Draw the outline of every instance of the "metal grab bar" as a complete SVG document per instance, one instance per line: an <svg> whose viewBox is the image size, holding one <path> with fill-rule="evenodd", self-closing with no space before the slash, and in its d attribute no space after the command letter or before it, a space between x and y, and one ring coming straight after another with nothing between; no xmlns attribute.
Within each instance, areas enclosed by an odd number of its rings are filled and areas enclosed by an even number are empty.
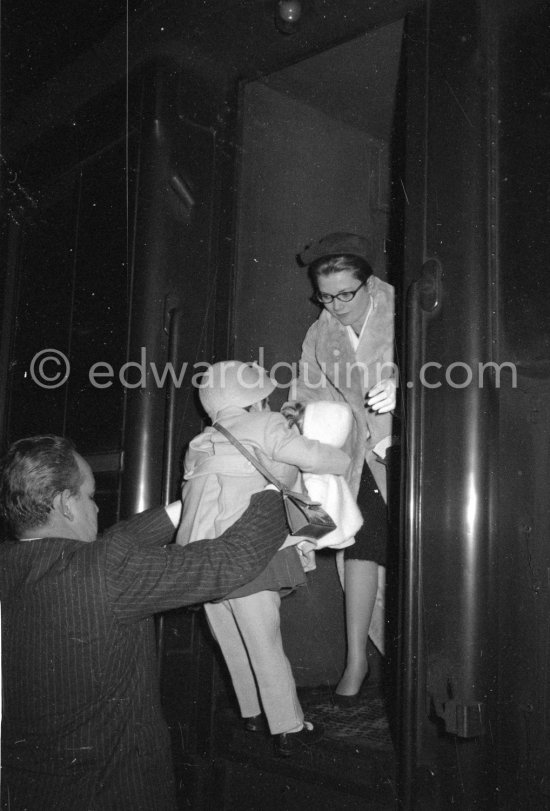
<svg viewBox="0 0 550 811"><path fill-rule="evenodd" d="M175 379L169 374L167 380L163 454L162 497L162 501L165 507L172 501L171 486L174 468L176 425L176 386ZM179 354L179 341L181 312L179 298L169 295L165 298L164 321L164 329L168 336L167 359L170 368L175 370ZM156 647L158 668L160 673L164 644L164 615L158 614L156 620Z"/></svg>
<svg viewBox="0 0 550 811"><path fill-rule="evenodd" d="M417 385L420 378L420 370L425 359L425 326L426 314L435 312L439 308L441 300L441 266L438 260L430 259L423 265L420 277L412 282L407 292L406 367L406 382L407 392L404 449L404 472L402 509L400 634L401 638L400 665L400 702L401 712L399 742L400 746L399 767L400 800L404 809L414 808L414 772L417 751L418 707L418 664L420 605L419 563L421 520L421 498L420 477L422 466L422 388Z"/></svg>
<svg viewBox="0 0 550 811"><path fill-rule="evenodd" d="M174 379L168 374L168 382L166 393L166 409L163 456L162 500L165 506L172 501L171 485L174 469L174 462L176 427L176 385ZM167 296L165 304L165 323L164 328L168 335L168 347L167 351L169 367L175 370L179 355L179 340L181 312L179 299L174 296Z"/></svg>

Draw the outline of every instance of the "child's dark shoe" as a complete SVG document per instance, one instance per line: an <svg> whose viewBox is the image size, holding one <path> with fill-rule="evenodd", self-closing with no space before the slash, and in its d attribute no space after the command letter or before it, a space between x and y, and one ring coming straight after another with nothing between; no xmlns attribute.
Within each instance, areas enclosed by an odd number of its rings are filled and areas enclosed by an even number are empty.
<svg viewBox="0 0 550 811"><path fill-rule="evenodd" d="M254 732L260 732L264 733L268 731L267 724L263 714L259 714L255 716L247 717L243 718L243 723L245 731Z"/></svg>
<svg viewBox="0 0 550 811"><path fill-rule="evenodd" d="M294 732L282 733L274 736L274 747L276 756L281 757L287 757L299 755L310 750L310 748L324 737L324 728L319 724L314 725L306 720L304 726L300 731Z"/></svg>

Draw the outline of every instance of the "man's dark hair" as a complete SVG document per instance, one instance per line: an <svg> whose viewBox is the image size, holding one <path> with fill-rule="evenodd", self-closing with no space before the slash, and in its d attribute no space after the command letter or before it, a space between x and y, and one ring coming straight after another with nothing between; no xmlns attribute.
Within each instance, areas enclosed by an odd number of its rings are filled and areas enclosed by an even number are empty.
<svg viewBox="0 0 550 811"><path fill-rule="evenodd" d="M317 288L317 281L320 276L327 276L342 271L349 270L357 280L363 283L374 273L369 262L361 256L349 254L322 257L312 262L308 269L309 275L315 289Z"/></svg>
<svg viewBox="0 0 550 811"><path fill-rule="evenodd" d="M5 520L8 529L16 536L22 532L42 525L47 522L56 495L68 489L72 495L78 494L82 482L82 478L75 455L75 448L71 440L53 435L42 435L22 439L13 443L0 463L0 513Z"/></svg>

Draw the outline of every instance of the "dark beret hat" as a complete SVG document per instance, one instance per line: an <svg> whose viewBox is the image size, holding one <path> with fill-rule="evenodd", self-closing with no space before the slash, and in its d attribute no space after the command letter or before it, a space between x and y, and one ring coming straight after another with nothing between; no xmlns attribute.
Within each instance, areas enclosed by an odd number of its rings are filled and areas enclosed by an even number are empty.
<svg viewBox="0 0 550 811"><path fill-rule="evenodd" d="M303 267L308 266L317 260L323 257L348 254L362 257L372 265L372 245L370 239L355 234L342 232L336 232L325 236L315 242L308 244L297 256L298 264Z"/></svg>

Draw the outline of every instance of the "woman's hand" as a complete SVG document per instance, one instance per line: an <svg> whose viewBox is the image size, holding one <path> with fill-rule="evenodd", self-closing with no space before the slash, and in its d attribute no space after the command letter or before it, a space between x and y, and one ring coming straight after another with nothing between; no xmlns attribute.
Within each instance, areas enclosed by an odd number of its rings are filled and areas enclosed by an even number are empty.
<svg viewBox="0 0 550 811"><path fill-rule="evenodd" d="M369 390L366 396L366 405L375 412L380 413L386 413L394 410L396 405L396 384L394 379L387 378L382 380Z"/></svg>

